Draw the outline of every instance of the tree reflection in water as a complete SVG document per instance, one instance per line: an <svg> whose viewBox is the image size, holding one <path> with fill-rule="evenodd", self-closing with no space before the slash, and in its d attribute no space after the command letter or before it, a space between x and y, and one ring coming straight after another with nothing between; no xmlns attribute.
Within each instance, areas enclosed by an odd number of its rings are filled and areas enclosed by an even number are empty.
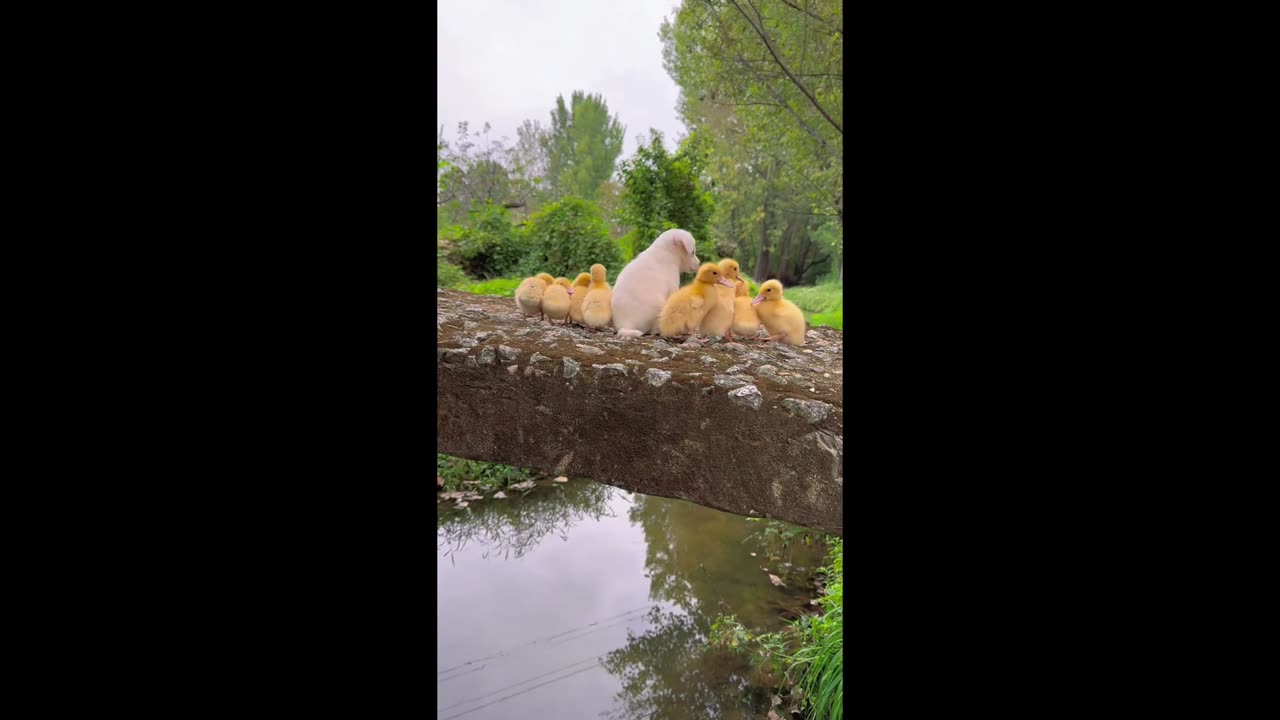
<svg viewBox="0 0 1280 720"><path fill-rule="evenodd" d="M553 533L566 540L568 530L585 519L598 520L603 517L615 517L608 504L620 490L591 481L574 481L563 485L541 486L529 492L533 497L524 502L488 499L471 503L465 511L441 508L438 512L437 545L453 562L453 553L461 550L474 540L491 549L484 554L486 558L495 553L505 559L520 558Z"/></svg>
<svg viewBox="0 0 1280 720"><path fill-rule="evenodd" d="M757 684L749 661L743 656L707 646L712 620L721 613L734 613L750 627L774 629L782 625L778 615L786 596L804 597L800 588L775 589L743 540L753 529L744 518L665 498L639 496L629 512L629 520L643 529L647 544L646 571L650 579L650 600L662 601L666 608L657 607L649 613L650 628L639 634L629 633L626 646L607 654L604 664L624 684L613 709L601 715L624 720L644 718L716 718L759 717L769 710L768 692Z"/></svg>

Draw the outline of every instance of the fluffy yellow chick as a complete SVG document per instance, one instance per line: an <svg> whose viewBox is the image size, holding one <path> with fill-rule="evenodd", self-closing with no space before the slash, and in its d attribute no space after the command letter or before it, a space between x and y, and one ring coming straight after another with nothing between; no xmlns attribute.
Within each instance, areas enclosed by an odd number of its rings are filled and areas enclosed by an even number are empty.
<svg viewBox="0 0 1280 720"><path fill-rule="evenodd" d="M598 263L591 266L591 280L583 304L583 314L584 324L594 331L608 326L612 319L611 305L612 289L606 281L606 267Z"/></svg>
<svg viewBox="0 0 1280 720"><path fill-rule="evenodd" d="M580 324L584 323L582 308L591 279L590 273L579 273L573 284L574 293L572 294L570 310L570 317L573 322Z"/></svg>
<svg viewBox="0 0 1280 720"><path fill-rule="evenodd" d="M547 318L552 321L559 320L568 325L569 314L571 303L571 296L574 292L569 280L563 277L555 279L553 283L545 290L542 299L542 309Z"/></svg>
<svg viewBox="0 0 1280 720"><path fill-rule="evenodd" d="M752 305L757 307L757 314L770 336L764 341L783 339L787 344L799 346L804 344L805 338L806 324L802 311L792 302L783 298L783 288L779 280L769 280L760 286L760 294L752 301Z"/></svg>
<svg viewBox="0 0 1280 720"><path fill-rule="evenodd" d="M734 339L732 327L735 288L717 284L715 288L717 292L717 299L701 322L700 331L703 335L720 336L730 341ZM717 265L722 277L730 283L736 283L739 276L739 264L734 260L726 258L721 260Z"/></svg>
<svg viewBox="0 0 1280 720"><path fill-rule="evenodd" d="M718 300L716 283L732 287L722 276L718 266L713 263L704 263L699 269L694 281L678 291L667 300L658 318L659 332L664 337L676 337L691 333L695 341L701 342L698 333L699 326L709 310Z"/></svg>
<svg viewBox="0 0 1280 720"><path fill-rule="evenodd" d="M749 338L755 337L759 331L760 320L749 294L749 287L747 281L739 279L735 293L732 326L733 333Z"/></svg>
<svg viewBox="0 0 1280 720"><path fill-rule="evenodd" d="M550 274L544 272L524 280L517 289L515 293L515 302L522 315L527 318L536 313L541 319L543 315L541 304L542 295L546 288L555 281Z"/></svg>

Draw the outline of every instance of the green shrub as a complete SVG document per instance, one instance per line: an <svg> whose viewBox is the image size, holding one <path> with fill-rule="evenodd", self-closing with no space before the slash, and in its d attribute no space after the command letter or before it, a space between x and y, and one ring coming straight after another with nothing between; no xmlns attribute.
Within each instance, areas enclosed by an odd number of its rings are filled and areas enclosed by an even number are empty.
<svg viewBox="0 0 1280 720"><path fill-rule="evenodd" d="M593 263L602 263L612 274L621 269L622 253L609 236L607 226L596 205L577 198L569 197L545 207L528 220L525 233L531 251L522 267L521 275L525 276L544 271L558 277L566 277L572 280L580 272L587 272Z"/></svg>
<svg viewBox="0 0 1280 720"><path fill-rule="evenodd" d="M499 277L516 273L529 252L528 242L513 226L504 207L489 204L470 214L468 226L448 226L441 234L451 247L451 255L468 275L479 278Z"/></svg>
<svg viewBox="0 0 1280 720"><path fill-rule="evenodd" d="M461 268L448 262L442 258L438 257L437 262L437 279L438 287L449 289L459 289L470 281Z"/></svg>

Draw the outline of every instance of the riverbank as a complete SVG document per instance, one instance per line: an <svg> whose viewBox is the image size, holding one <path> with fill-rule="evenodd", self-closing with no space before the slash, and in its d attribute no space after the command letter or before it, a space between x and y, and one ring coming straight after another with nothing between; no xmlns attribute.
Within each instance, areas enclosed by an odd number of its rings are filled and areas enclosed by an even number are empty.
<svg viewBox="0 0 1280 720"><path fill-rule="evenodd" d="M722 615L713 623L710 643L713 647L727 648L750 658L754 666L776 689L772 696L773 706L785 708L788 713L799 712L808 720L841 720L843 709L843 540L827 535L827 563L818 570L816 581L817 596L810 603L821 609L812 615L806 614L792 621L783 630L755 634L734 615Z"/></svg>

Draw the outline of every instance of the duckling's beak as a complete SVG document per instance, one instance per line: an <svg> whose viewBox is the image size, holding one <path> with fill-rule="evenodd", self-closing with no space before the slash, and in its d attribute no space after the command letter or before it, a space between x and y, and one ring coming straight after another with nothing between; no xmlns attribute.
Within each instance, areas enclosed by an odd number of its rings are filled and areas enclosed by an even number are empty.
<svg viewBox="0 0 1280 720"><path fill-rule="evenodd" d="M734 288L735 287L734 283L730 282L727 278L722 278L717 282L720 284L730 288Z"/></svg>
<svg viewBox="0 0 1280 720"><path fill-rule="evenodd" d="M765 298L763 295L759 295L751 301L751 305L757 305L763 302Z"/></svg>
<svg viewBox="0 0 1280 720"><path fill-rule="evenodd" d="M571 287L567 289L569 295L573 295L575 292L572 287Z"/></svg>

